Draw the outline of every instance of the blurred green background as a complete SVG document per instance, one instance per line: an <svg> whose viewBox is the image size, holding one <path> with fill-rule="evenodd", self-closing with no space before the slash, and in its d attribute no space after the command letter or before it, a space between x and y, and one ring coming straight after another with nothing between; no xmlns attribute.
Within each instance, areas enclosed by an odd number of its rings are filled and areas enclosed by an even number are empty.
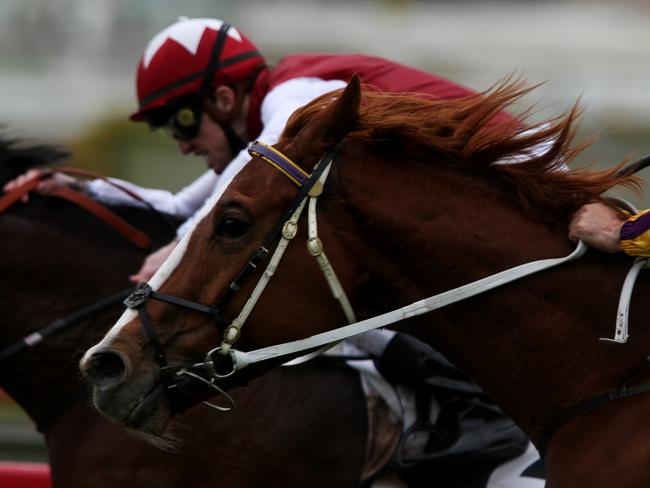
<svg viewBox="0 0 650 488"><path fill-rule="evenodd" d="M540 119L561 113L579 99L584 110L580 138L599 133L599 141L583 154L580 163L594 162L601 167L650 153L649 129L650 95L646 87L650 78L650 4L640 0L495 1L491 0L362 0L353 2L338 0L54 0L0 0L0 121L5 134L33 141L60 144L74 152L71 164L148 186L178 190L206 169L203 160L180 156L173 141L163 133L150 132L144 125L129 122L127 116L135 109L134 72L141 52L150 37L182 15L223 18L237 26L253 39L271 62L278 60L284 53L300 51L361 52L388 57L450 78L478 90L484 90L511 73L542 85L524 101L535 106L535 117ZM27 419L10 401L0 401L0 458L45 458L42 442ZM639 206L650 206L650 198L623 194Z"/></svg>

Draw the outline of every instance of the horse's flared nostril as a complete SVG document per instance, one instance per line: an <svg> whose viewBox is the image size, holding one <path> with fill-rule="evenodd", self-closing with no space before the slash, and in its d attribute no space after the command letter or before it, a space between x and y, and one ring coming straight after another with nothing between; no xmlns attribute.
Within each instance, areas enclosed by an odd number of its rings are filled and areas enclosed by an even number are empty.
<svg viewBox="0 0 650 488"><path fill-rule="evenodd" d="M82 361L81 368L83 374L99 388L114 386L123 382L127 372L126 362L120 354L114 351L96 351Z"/></svg>

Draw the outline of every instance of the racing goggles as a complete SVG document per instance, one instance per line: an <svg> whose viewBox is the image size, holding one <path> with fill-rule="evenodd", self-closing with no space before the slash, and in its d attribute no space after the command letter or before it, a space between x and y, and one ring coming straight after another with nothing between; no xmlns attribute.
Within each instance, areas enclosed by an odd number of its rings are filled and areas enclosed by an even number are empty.
<svg viewBox="0 0 650 488"><path fill-rule="evenodd" d="M162 111L150 117L148 121L153 128L165 128L174 139L184 141L190 140L197 136L203 116L203 96L193 96L191 97L186 97L172 103Z"/></svg>

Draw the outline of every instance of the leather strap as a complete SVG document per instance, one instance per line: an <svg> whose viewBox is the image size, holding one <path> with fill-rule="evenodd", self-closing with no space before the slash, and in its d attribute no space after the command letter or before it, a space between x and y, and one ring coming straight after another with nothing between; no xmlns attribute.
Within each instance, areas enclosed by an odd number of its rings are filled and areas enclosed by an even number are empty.
<svg viewBox="0 0 650 488"><path fill-rule="evenodd" d="M583 415L597 410L611 402L637 395L650 392L650 383L639 384L632 386L627 386L628 381L639 374L650 366L650 356L643 361L641 365L625 378L617 387L584 402L570 409L564 413L551 424L542 434L537 443L537 448L543 458L545 455L551 439L564 425Z"/></svg>
<svg viewBox="0 0 650 488"><path fill-rule="evenodd" d="M51 191L50 194L74 203L88 211L109 225L128 240L141 249L150 249L152 245L151 239L145 234L131 225L112 211L86 195L68 187L60 187Z"/></svg>
<svg viewBox="0 0 650 488"><path fill-rule="evenodd" d="M51 190L50 195L68 200L85 209L112 227L119 233L139 248L148 249L152 247L151 239L141 231L135 228L116 214L95 200L78 191L68 187L62 187ZM63 167L52 170L44 170L24 183L0 198L0 213L5 211L25 195L36 189L41 182L56 173L95 178L103 180L122 191L137 201L143 203L151 209L151 205L133 192L111 181L107 178L97 174L76 168Z"/></svg>
<svg viewBox="0 0 650 488"><path fill-rule="evenodd" d="M69 175L102 180L109 185L117 189L143 205L160 218L169 228L173 236L176 234L176 224L165 214L159 211L149 202L143 198L137 193L109 178L91 171L70 167L60 167L52 171L54 172Z"/></svg>
<svg viewBox="0 0 650 488"><path fill-rule="evenodd" d="M69 327L78 323L83 320L112 306L115 306L129 295L132 289L125 289L106 297L102 298L95 302L87 306L75 311L64 317L58 318L6 347L0 350L0 361L4 361L22 351L38 344L48 337L61 332Z"/></svg>
<svg viewBox="0 0 650 488"><path fill-rule="evenodd" d="M34 178L27 181L23 184L11 191L0 197L0 213L4 212L8 208L20 199L25 195L34 190L38 185L43 178Z"/></svg>

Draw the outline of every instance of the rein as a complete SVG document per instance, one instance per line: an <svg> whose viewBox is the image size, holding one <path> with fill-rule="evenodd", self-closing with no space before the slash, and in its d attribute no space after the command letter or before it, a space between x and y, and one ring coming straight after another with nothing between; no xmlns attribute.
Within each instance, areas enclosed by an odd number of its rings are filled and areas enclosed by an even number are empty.
<svg viewBox="0 0 650 488"><path fill-rule="evenodd" d="M35 346L48 337L58 333L90 316L119 303L125 299L133 290L129 288L103 298L64 317L56 319L36 331L31 333L10 345L0 350L0 361L6 360L18 353Z"/></svg>
<svg viewBox="0 0 650 488"><path fill-rule="evenodd" d="M49 193L52 195L67 200L88 211L110 226L137 247L143 249L150 249L152 245L151 239L144 233L134 227L105 206L81 192L69 187L56 188ZM61 167L61 168L44 170L11 191L0 197L0 214L24 196L36 189L41 182L57 173L76 176L91 177L103 180L149 208L152 212L160 217L173 230L173 224L150 204L135 193L107 178L97 174L76 168Z"/></svg>
<svg viewBox="0 0 650 488"><path fill-rule="evenodd" d="M233 369L231 374L252 364L274 358L290 355L341 340L436 310L443 307L483 293L533 274L574 260L582 256L586 252L587 246L580 240L574 251L567 256L540 260L527 263L518 266L412 303L401 308L339 328L330 330L310 337L247 352L234 350L230 353ZM206 360L206 364L211 356L211 351Z"/></svg>
<svg viewBox="0 0 650 488"><path fill-rule="evenodd" d="M582 415L595 411L611 402L634 396L640 394L650 392L650 383L645 383L632 386L626 386L629 381L650 366L650 356L647 356L641 365L623 379L617 386L602 394L588 400L572 408L565 412L548 427L542 433L537 443L538 450L543 459L550 442L553 436L566 424Z"/></svg>

